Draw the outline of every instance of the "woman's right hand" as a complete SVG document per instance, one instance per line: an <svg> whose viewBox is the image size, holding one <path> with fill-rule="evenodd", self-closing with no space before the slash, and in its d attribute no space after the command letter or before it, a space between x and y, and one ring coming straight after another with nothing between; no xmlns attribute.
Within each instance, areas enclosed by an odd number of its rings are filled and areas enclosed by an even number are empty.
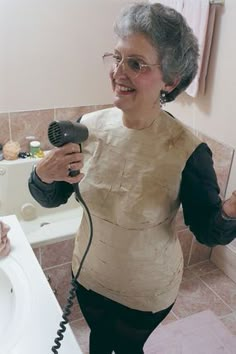
<svg viewBox="0 0 236 354"><path fill-rule="evenodd" d="M7 224L3 223L0 219L0 258L3 257L7 256L10 252L11 248L10 243L10 241L8 237L8 233L10 229L10 228Z"/></svg>
<svg viewBox="0 0 236 354"><path fill-rule="evenodd" d="M40 180L44 182L49 184L55 181L64 181L70 183L79 183L84 176L83 173L79 173L77 176L73 177L69 176L69 170L80 170L83 166L83 155L80 151L80 145L73 143L68 143L61 147L55 148L48 152L45 157L38 162L36 166L36 173Z"/></svg>
<svg viewBox="0 0 236 354"><path fill-rule="evenodd" d="M236 220L236 191L233 191L233 192L230 198L226 200L223 204L223 211L226 215L227 216L231 218L235 218Z"/></svg>

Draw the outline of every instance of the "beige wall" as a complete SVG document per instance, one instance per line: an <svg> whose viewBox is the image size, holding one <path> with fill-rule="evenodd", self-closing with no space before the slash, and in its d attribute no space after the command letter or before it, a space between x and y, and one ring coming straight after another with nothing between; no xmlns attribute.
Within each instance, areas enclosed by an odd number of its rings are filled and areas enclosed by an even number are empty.
<svg viewBox="0 0 236 354"><path fill-rule="evenodd" d="M102 57L103 53L113 49L113 40L112 26L115 17L125 0L0 0L0 112L40 109L85 105L93 105L106 103L110 97L110 88L103 69Z"/></svg>
<svg viewBox="0 0 236 354"><path fill-rule="evenodd" d="M108 81L104 72L101 59L103 52L113 48L112 24L117 12L127 0L0 0L0 112L7 112L27 110L106 104L111 102L111 95ZM236 100L235 96L236 80L236 46L234 36L236 29L235 15L236 11L236 0L225 0L225 7L218 6L215 32L210 63L206 94L195 99L183 95L174 103L166 105L166 109L173 113L189 125L218 140L236 148ZM236 187L236 162L234 162L229 183L228 194Z"/></svg>

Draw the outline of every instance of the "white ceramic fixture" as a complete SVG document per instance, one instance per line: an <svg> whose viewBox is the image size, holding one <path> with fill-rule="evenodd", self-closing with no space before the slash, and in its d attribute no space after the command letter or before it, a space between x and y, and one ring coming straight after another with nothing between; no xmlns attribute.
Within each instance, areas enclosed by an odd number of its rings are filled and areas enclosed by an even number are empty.
<svg viewBox="0 0 236 354"><path fill-rule="evenodd" d="M62 318L62 311L52 290L22 229L18 220L15 215L0 217L4 223L8 224L11 228L8 234L12 248L10 254L4 258L0 258L0 354L48 354L52 353L51 347L55 345L54 340L57 335L57 331ZM83 354L68 323L61 346L58 350L58 354Z"/></svg>

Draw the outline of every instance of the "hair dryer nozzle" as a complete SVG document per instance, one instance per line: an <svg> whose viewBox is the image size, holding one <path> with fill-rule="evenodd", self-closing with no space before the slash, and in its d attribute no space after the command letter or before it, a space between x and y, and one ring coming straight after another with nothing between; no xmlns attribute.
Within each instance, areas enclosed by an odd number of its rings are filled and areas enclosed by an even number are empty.
<svg viewBox="0 0 236 354"><path fill-rule="evenodd" d="M86 140L87 140L88 136L88 128L84 125L80 123L73 123L70 121L54 121L49 124L48 131L48 137L51 144L57 147L63 146L64 144L72 142L73 143L81 143Z"/></svg>

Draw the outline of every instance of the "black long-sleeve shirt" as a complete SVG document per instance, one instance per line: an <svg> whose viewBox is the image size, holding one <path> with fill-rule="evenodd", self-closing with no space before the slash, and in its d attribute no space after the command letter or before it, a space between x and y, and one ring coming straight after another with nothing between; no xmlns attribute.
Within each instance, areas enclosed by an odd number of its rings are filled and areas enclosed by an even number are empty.
<svg viewBox="0 0 236 354"><path fill-rule="evenodd" d="M227 220L222 217L222 202L218 192L220 192L215 171L213 167L212 153L207 144L201 143L192 154L188 160L182 173L180 192L180 200L182 204L185 223L193 233L199 242L211 247L219 244L224 245L230 243L236 236L236 220ZM33 197L45 208L56 207L67 202L73 192L73 188L71 184L64 182L54 182L50 184L43 183L38 177L34 170L32 172L29 181L29 189Z"/></svg>

